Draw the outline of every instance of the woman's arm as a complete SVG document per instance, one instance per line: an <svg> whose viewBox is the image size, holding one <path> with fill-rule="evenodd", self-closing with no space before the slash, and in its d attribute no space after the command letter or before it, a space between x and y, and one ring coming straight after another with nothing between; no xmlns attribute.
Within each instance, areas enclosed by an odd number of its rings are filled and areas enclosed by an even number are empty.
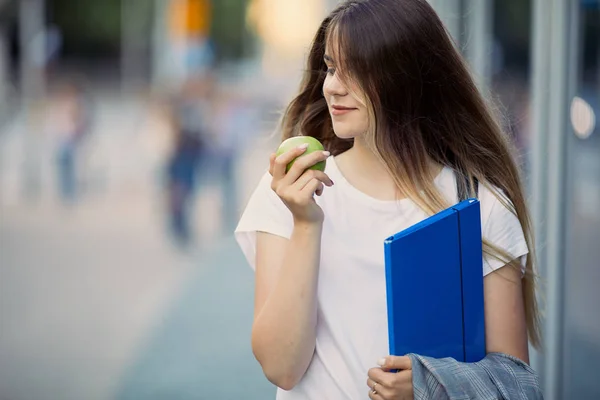
<svg viewBox="0 0 600 400"><path fill-rule="evenodd" d="M521 281L522 275L519 259L487 275L484 279L484 299L486 338L486 353L498 352L511 355L529 363L527 329Z"/></svg>
<svg viewBox="0 0 600 400"><path fill-rule="evenodd" d="M293 388L304 374L312 358L315 346L317 314L317 282L319 266L321 234L321 224L296 224L290 240L263 232L258 232L257 243L255 302L255 313L252 334L252 346L255 356L261 365L266 376L272 383L286 390Z"/></svg>
<svg viewBox="0 0 600 400"><path fill-rule="evenodd" d="M321 237L324 214L314 199L314 195L320 195L324 187L334 184L324 172L307 169L330 156L328 152L316 152L300 157L307 149L306 145L288 151L277 158L274 153L270 160L270 171L273 178L271 187L293 214L294 228L289 240L267 233L257 232L255 311L252 333L252 349L268 380L286 390L293 388L302 377L307 369L314 354L317 317L317 286L320 256ZM294 166L286 173L286 166L295 158Z"/></svg>

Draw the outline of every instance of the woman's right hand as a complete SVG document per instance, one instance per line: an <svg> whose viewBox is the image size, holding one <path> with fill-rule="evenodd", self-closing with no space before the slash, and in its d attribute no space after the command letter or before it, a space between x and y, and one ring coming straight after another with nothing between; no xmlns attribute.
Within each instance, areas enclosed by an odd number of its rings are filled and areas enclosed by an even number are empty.
<svg viewBox="0 0 600 400"><path fill-rule="evenodd" d="M270 158L270 167L269 171L273 178L271 185L272 190L279 196L293 214L295 222L312 223L319 223L323 221L324 215L322 210L314 200L314 195L321 195L325 185L331 187L334 183L324 172L307 169L317 163L326 159L331 153L324 151L317 151L304 156L300 157L306 150L306 144L288 151L278 156L272 154ZM286 168L288 163L298 157L298 158L286 174Z"/></svg>

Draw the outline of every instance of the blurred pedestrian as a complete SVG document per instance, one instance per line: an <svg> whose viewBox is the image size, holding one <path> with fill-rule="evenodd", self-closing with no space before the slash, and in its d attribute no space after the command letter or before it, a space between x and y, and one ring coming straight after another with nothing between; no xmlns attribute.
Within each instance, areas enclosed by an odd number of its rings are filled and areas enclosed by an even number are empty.
<svg viewBox="0 0 600 400"><path fill-rule="evenodd" d="M58 105L56 109L58 120L57 132L59 137L56 153L56 159L58 190L62 201L67 204L73 203L77 198L80 192L78 182L79 175L78 170L80 149L91 130L93 118L93 107L89 96L80 83L69 82L60 89L58 97Z"/></svg>
<svg viewBox="0 0 600 400"><path fill-rule="evenodd" d="M221 192L222 216L221 220L223 229L228 232L234 229L238 219L238 199L236 175L237 160L240 156L240 152L256 130L256 110L246 95L235 88L221 87L215 98L214 111L212 120L213 138L210 143L211 164L213 179L219 187Z"/></svg>
<svg viewBox="0 0 600 400"><path fill-rule="evenodd" d="M197 173L206 148L207 136L207 85L205 80L190 79L175 97L170 106L173 137L173 146L167 164L167 175L168 207L170 230L179 244L187 245L192 237L191 216L193 205L193 201L197 183Z"/></svg>

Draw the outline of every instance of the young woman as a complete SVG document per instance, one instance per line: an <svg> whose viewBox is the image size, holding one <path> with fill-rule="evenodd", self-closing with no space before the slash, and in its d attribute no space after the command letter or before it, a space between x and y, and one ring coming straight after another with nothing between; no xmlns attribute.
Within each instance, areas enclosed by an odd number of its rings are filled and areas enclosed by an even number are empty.
<svg viewBox="0 0 600 400"><path fill-rule="evenodd" d="M269 169L254 192L235 234L256 275L255 310L251 347L267 378L279 388L277 399L412 399L411 365L409 357L386 357L388 347L383 243L384 239L457 202L457 186L475 195L477 184L485 252L483 263L487 352L507 353L528 363L528 337L534 345L539 343L538 318L534 293L531 229L519 173L508 142L476 88L464 62L432 7L424 0L358 0L344 2L322 22L310 50L307 69L299 93L287 109L282 122L283 138L305 134L319 139L328 151L303 155L305 148L299 147L280 156L271 155ZM325 173L306 168L327 159ZM286 174L286 164L298 157L293 167Z"/></svg>

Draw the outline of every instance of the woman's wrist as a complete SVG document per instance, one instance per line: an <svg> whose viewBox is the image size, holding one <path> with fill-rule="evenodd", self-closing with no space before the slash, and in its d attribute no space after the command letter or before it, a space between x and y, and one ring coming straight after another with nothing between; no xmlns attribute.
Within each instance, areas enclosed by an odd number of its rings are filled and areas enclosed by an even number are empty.
<svg viewBox="0 0 600 400"><path fill-rule="evenodd" d="M312 221L294 220L294 230L300 233L313 234L320 234L322 230L323 222L321 221Z"/></svg>

